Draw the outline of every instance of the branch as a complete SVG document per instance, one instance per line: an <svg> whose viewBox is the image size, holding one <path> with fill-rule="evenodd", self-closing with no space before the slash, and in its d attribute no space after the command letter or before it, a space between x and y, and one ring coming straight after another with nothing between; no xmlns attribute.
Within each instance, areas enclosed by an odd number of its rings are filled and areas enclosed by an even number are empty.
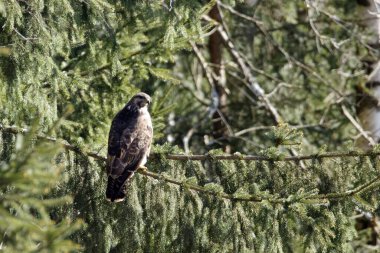
<svg viewBox="0 0 380 253"><path fill-rule="evenodd" d="M279 161L287 162L320 159L338 158L353 157L369 157L380 156L380 151L371 151L363 152L351 151L346 152L331 152L319 154L319 153L307 155L292 156L280 157L271 157L260 155L243 155L239 154L223 155L196 155L174 154L165 154L165 158L170 160L189 161L221 160L233 160L256 161L270 161L274 162ZM38 134L36 139L40 139L61 144L64 148L87 156L92 157L98 160L106 160L106 158L100 155L96 152L83 150L79 147L70 144L66 141L51 137L42 134ZM14 134L19 134L17 133L25 134L29 132L29 130L24 128L20 128L15 126L5 126L0 123L0 130L4 132L8 132ZM156 153L152 153L151 155L153 159L157 158L160 155Z"/></svg>
<svg viewBox="0 0 380 253"><path fill-rule="evenodd" d="M204 187L198 185L190 184L156 173L149 171L139 170L136 172L145 176L159 180L205 194L214 196L218 198L234 201L249 202L261 202L266 201L273 204L283 204L295 202L286 197L280 198L273 196L268 196L248 195L245 197L237 197L233 194L229 194L222 192L217 192L211 191ZM310 195L297 199L296 201L300 202L304 200L322 200L320 201L343 199L356 195L362 194L375 188L380 186L380 175L374 179L353 189L344 192ZM62 140L40 134L38 134L36 139L40 139L61 144L67 149L80 154L105 162L106 158L94 152L85 151ZM302 160L319 158L344 157L358 157L380 155L380 152L366 153L335 153L308 156L288 157L280 161L293 161L297 159ZM212 159L239 160L253 160L276 161L270 158L262 156L251 156L223 155L215 156ZM210 156L198 155L167 155L165 158L175 160L204 160L210 158ZM25 134L29 132L29 129L20 128L13 126L5 126L0 123L0 131L16 134Z"/></svg>
<svg viewBox="0 0 380 253"><path fill-rule="evenodd" d="M231 194L214 192L209 190L204 187L192 184L185 183L181 181L164 176L161 174L154 173L149 171L139 170L138 169L137 173L159 180L160 180L183 187L205 194L220 197L220 198L232 200L237 201L256 202L260 202L264 200L264 198L257 196L250 196L245 198L239 197L235 197ZM280 203L284 201L284 199L271 199L270 202L276 203Z"/></svg>
<svg viewBox="0 0 380 253"><path fill-rule="evenodd" d="M79 75L82 77L88 76L91 74L95 74L99 72L101 72L106 69L111 68L112 64L110 63L108 63L96 69L87 71L80 72ZM131 53L131 54L126 57L119 59L120 62L123 62L131 59L131 57L135 56L141 53L142 53L143 50L141 49L136 51ZM67 74L70 76L72 76L76 73L72 72Z"/></svg>
<svg viewBox="0 0 380 253"><path fill-rule="evenodd" d="M206 78L213 90L214 88L215 90L215 84L213 80L214 80L211 73L213 72L209 69L209 68L207 63L199 49L194 42L190 41L190 43L192 47L194 52L195 52L196 56L201 64L202 69L206 76Z"/></svg>
<svg viewBox="0 0 380 253"><path fill-rule="evenodd" d="M168 154L165 159L175 160L179 160L183 161L192 160L202 161L209 160L233 160L256 161L286 161L284 162L296 161L294 162L301 161L318 159L331 158L358 157L363 157L378 156L380 155L380 151L375 152L365 152L361 153L357 152L332 152L321 154L301 155L297 156L277 157L272 157L257 155L243 155L238 154L238 155L234 154L230 155L217 155L213 156L207 155L192 155L172 154Z"/></svg>
<svg viewBox="0 0 380 253"><path fill-rule="evenodd" d="M354 126L360 133L369 143L372 148L375 144L376 146L376 143L372 137L365 131L363 129L360 125L353 117L349 112L345 106L343 104L341 107L344 114L350 121Z"/></svg>
<svg viewBox="0 0 380 253"><path fill-rule="evenodd" d="M36 37L28 38L30 37L26 37L19 32L16 28L13 28L13 29L22 39L27 41L30 40L37 40L40 39Z"/></svg>
<svg viewBox="0 0 380 253"><path fill-rule="evenodd" d="M151 44L143 48L141 48L135 51L130 53L129 55L124 57L118 60L122 63L125 62L129 60L135 56L139 54L141 54L148 51L154 47L158 44L160 44L160 41L155 41L155 43L152 42ZM108 63L96 69L85 71L79 73L79 76L84 77L88 76L92 74L96 74L99 72L101 72L108 69L112 67L112 63ZM75 74L75 72L68 72L68 76L74 76Z"/></svg>
<svg viewBox="0 0 380 253"><path fill-rule="evenodd" d="M234 134L235 137L246 134L246 133L258 131L265 130L269 130L276 126L254 126L256 127L252 127L244 129L239 131ZM291 128L296 129L314 128L321 128L324 126L320 124L307 124L305 125L300 125L290 126Z"/></svg>
<svg viewBox="0 0 380 253"><path fill-rule="evenodd" d="M272 45L290 62L294 63L295 65L309 73L315 77L324 84L331 89L341 96L342 96L341 92L340 92L331 85L328 82L309 66L293 57L279 44L276 41L270 33L265 29L260 21L254 18L239 12L235 10L235 9L228 5L226 5L218 1L219 5L233 14L239 17L249 21L253 23L257 28L260 33L266 38L267 38Z"/></svg>
<svg viewBox="0 0 380 253"><path fill-rule="evenodd" d="M231 41L228 35L220 24L217 24L218 30L223 40L226 45L228 50L239 66L242 71L245 78L248 81L250 89L259 100L263 101L266 107L271 114L272 117L276 124L283 122L281 118L275 107L273 106L265 95L264 90L257 82L255 78L252 74L244 59L236 49L234 45ZM208 17L204 16L205 19L210 22L216 22Z"/></svg>
<svg viewBox="0 0 380 253"><path fill-rule="evenodd" d="M380 182L380 176L379 176L374 179L357 187L352 190L349 190L344 192L321 194L306 197L306 199L324 199L322 198L329 199L340 199L356 195L359 195L363 193L368 191L377 186L376 183Z"/></svg>
<svg viewBox="0 0 380 253"><path fill-rule="evenodd" d="M273 106L268 98L265 94L264 90L258 83L256 79L252 74L250 70L249 66L234 45L231 40L227 33L225 28L220 24L213 20L208 16L204 16L204 20L205 19L210 22L215 22L217 23L218 31L228 50L239 66L242 71L245 78L249 83L248 87L254 94L259 100L263 101L265 106L270 113L275 123L278 124L282 122L282 119L276 108ZM294 156L296 156L299 154L294 149L290 149L290 153ZM304 169L306 169L305 165L301 162L298 164ZM220 2L217 3L220 4Z"/></svg>
<svg viewBox="0 0 380 253"><path fill-rule="evenodd" d="M198 47L196 45L193 41L190 41L190 43L196 55L196 56L201 64L201 66L211 87L212 91L212 96L211 100L210 107L211 114L217 112L220 118L228 130L229 134L233 136L233 131L231 127L228 123L225 116L223 114L221 110L219 109L221 100L217 91L217 84L214 80L216 79L211 75L215 73L210 68Z"/></svg>
<svg viewBox="0 0 380 253"><path fill-rule="evenodd" d="M106 160L106 158L100 155L96 152L89 151L85 151L76 146L70 144L66 141L64 140L60 140L53 137L48 136L41 134L37 134L37 139L43 140L55 143L58 143L64 147L65 149L73 151L87 156L92 157L98 160ZM0 125L0 129L4 132L12 133L13 134L27 134L29 131L29 129L21 128L14 126L5 126L1 124Z"/></svg>

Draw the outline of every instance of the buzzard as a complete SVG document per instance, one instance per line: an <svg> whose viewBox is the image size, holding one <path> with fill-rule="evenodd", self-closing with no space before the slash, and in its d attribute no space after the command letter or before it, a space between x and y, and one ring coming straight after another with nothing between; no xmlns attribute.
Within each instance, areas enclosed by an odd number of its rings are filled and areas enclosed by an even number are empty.
<svg viewBox="0 0 380 253"><path fill-rule="evenodd" d="M112 122L109 134L107 162L106 166L108 177L108 181L106 193L106 199L112 202L118 202L123 201L126 195L126 182L133 176L135 171L139 168L145 168L144 166L147 161L147 156L149 155L153 134L152 121L147 108L151 101L150 96L141 92L134 95L122 110L118 112Z"/></svg>

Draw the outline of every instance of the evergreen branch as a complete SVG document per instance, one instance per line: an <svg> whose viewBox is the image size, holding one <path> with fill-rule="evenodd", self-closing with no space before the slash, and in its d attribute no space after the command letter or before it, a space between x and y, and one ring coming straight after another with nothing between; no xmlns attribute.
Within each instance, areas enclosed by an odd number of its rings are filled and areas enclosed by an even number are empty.
<svg viewBox="0 0 380 253"><path fill-rule="evenodd" d="M282 157L272 157L261 155L243 155L239 154L211 155L207 154L203 155L172 154L165 154L165 158L170 160L187 161L203 161L212 159L213 160L232 160L255 161L290 162L295 162L307 160L324 159L336 158L359 157L375 157L380 156L380 151L368 151L364 152L352 151L346 152L335 152L319 153L307 155L290 156ZM52 142L59 142L64 148L87 156L92 157L98 160L106 160L106 158L100 155L96 152L90 151L86 151L77 146L68 143L67 141L48 136L41 134L37 134L37 139L41 139ZM0 124L0 131L7 132L15 134L25 134L29 132L29 130L25 128L21 128L14 126L7 126ZM151 155L153 158L158 157L159 154L153 153Z"/></svg>
<svg viewBox="0 0 380 253"><path fill-rule="evenodd" d="M136 172L145 176L159 180L162 180L168 183L187 188L201 193L218 197L223 199L227 199L232 201L253 202L261 202L266 201L273 204L281 204L292 203L296 201L289 201L288 198L280 198L273 196L268 196L248 195L245 197L235 197L234 194L229 194L222 192L217 192L209 190L204 187L198 185L190 184L168 177L164 175L144 170L139 170ZM376 152L369 152L361 153L349 152L345 153L341 152L330 153L290 157L286 157L282 159L259 156L223 155L218 155L211 157L215 160L245 160L268 161L294 161L307 160L319 158L353 157L380 156L380 151ZM376 187L380 187L380 175L374 179L368 182L358 186L354 189L343 192L320 194L306 196L302 198L297 199L297 201L308 200L322 200L320 201L342 199L356 195L362 194ZM81 150L81 149L64 141L60 141L55 138L38 134L36 139L41 139L52 142L59 142L67 149L80 154L105 162L106 158L94 152ZM205 160L210 158L210 155L178 155L168 154L165 159L178 160ZM14 134L24 134L30 131L28 129L18 128L14 126L5 126L0 123L0 130Z"/></svg>
<svg viewBox="0 0 380 253"><path fill-rule="evenodd" d="M112 67L112 63L108 63L96 69L87 71L80 72L79 76L84 77L94 73L98 73L103 71ZM141 53L144 50L138 50L134 52L133 52L129 55L126 57L122 58L118 61L123 62L124 62L128 60L132 57L137 55ZM69 75L74 75L74 73L70 73Z"/></svg>
<svg viewBox="0 0 380 253"><path fill-rule="evenodd" d="M340 199L353 196L355 195L359 195L368 191L372 189L380 180L380 176L379 176L374 179L355 188L355 189L344 192L339 193L334 193L320 194L306 197L306 199Z"/></svg>
<svg viewBox="0 0 380 253"><path fill-rule="evenodd" d="M151 43L150 45L132 52L127 56L120 59L118 60L122 63L124 63L129 60L133 57L135 56L146 52L153 48L156 44L157 43ZM102 66L92 70L80 72L79 74L81 77L85 77L90 75L91 74L96 74L103 71L111 68L112 67L112 63L107 63ZM69 76L73 76L75 73L73 72L68 73ZM67 70L62 69L65 71Z"/></svg>
<svg viewBox="0 0 380 253"><path fill-rule="evenodd" d="M73 151L77 153L80 153L87 156L92 157L98 160L103 160L107 159L95 152L89 151L85 151L78 147L74 145L69 144L68 142L64 140L60 140L56 138L48 136L41 134L37 134L35 138L51 142L57 142L62 145L65 149ZM29 132L30 132L30 130L25 128L21 128L14 126L5 126L1 124L0 125L0 130L10 133L15 134L25 134Z"/></svg>
<svg viewBox="0 0 380 253"><path fill-rule="evenodd" d="M142 170L138 170L137 173L153 178L158 180L162 180L166 182L190 189L201 193L218 197L225 199L236 201L255 202L262 202L263 200L267 200L272 203L282 203L286 200L284 199L266 199L258 196L250 195L251 196L245 198L241 197L236 197L231 194L215 192L209 190L204 187L197 185L185 183L181 181L159 174L150 171Z"/></svg>
<svg viewBox="0 0 380 253"><path fill-rule="evenodd" d="M320 154L302 155L295 156L277 157L271 157L259 155L242 155L238 154L238 155L234 154L230 155L219 155L211 156L215 160L233 160L256 161L282 161L286 162L291 161L295 162L307 160L331 158L357 157L380 156L380 151L376 152L368 151L370 152L362 152L350 151L348 152L332 152ZM165 159L176 160L180 160L184 161L189 160L193 160L202 161L209 160L211 157L210 155L194 155L172 154L168 154Z"/></svg>

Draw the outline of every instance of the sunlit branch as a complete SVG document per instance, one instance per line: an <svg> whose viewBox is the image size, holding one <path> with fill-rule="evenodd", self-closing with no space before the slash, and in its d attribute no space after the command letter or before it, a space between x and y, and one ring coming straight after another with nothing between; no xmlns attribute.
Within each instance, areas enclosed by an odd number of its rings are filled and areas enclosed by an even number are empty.
<svg viewBox="0 0 380 253"><path fill-rule="evenodd" d="M313 194L298 198L297 200L290 200L290 198L272 196L247 195L243 197L236 196L233 194L229 194L222 192L216 192L199 185L191 184L160 174L149 171L139 170L136 172L145 176L159 180L205 194L214 196L218 198L235 201L250 202L261 202L265 201L274 204L283 204L306 201L304 203L308 204L307 200L316 200L326 204L326 200L332 200L345 199L352 196L362 194L380 186L380 176L379 176L368 182L358 186L352 190L348 190L343 192L339 192L322 194ZM177 160L204 160L208 159L219 160L241 160L272 161L294 161L326 158L349 157L355 157L376 156L380 155L379 151L375 152L368 152L364 153L346 152L348 153L339 152L291 157L287 157L280 159L275 159L263 156L256 156L252 155L248 156L234 155L217 155L213 156L207 155L184 155L164 154L166 159ZM56 142L61 144L67 149L86 156L94 158L105 163L106 158L91 151L85 151L62 140L39 134L37 138L52 142ZM5 126L0 124L0 131L16 134L26 134L30 130L11 126ZM318 204L315 202L310 202L310 204ZM153 158L155 157L153 153Z"/></svg>

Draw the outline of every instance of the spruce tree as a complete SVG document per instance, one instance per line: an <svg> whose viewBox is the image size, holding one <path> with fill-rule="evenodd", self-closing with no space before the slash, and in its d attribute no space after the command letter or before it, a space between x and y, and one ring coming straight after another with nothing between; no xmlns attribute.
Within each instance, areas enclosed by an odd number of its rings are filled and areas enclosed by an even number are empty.
<svg viewBox="0 0 380 253"><path fill-rule="evenodd" d="M0 204L0 231L2 235L0 246L1 251L6 252L71 252L80 249L80 245L68 239L70 235L81 227L81 219L74 221L64 217L56 220L52 218L55 209L61 207L66 209L70 207L72 203L71 197L63 195L55 198L48 195L50 191L56 188L63 167L61 163L65 161L61 147L55 143L46 143L40 140L35 140L35 129L26 135L17 134L18 130L12 128L10 131L4 132L0 135L0 142L1 146L0 153L1 157L0 170L0 187L1 193Z"/></svg>
<svg viewBox="0 0 380 253"><path fill-rule="evenodd" d="M64 251L79 250L85 252L366 252L369 248L378 249L371 237L376 236L376 217L379 200L379 147L375 145L365 153L356 147L356 137L364 134L356 117L357 86L367 81L365 70L367 60L377 61L378 49L372 43L373 35L361 18L366 1L322 2L308 1L118 1L93 0L83 1L13 1L0 1L0 93L1 203L0 231L5 235L0 244L6 251ZM151 112L154 123L155 141L146 171L140 171L129 184L127 201L116 205L105 201L106 176L104 167L109 126L114 115L140 89L153 97ZM356 217L371 216L372 226L360 231ZM66 115L67 108L73 108L72 114Z"/></svg>

